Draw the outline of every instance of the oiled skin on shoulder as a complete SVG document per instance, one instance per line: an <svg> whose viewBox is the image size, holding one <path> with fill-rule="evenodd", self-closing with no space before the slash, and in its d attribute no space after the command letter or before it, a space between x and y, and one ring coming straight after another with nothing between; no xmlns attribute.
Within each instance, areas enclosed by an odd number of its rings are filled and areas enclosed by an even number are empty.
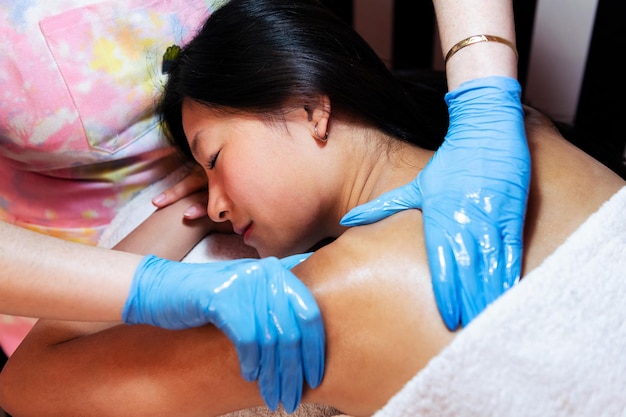
<svg viewBox="0 0 626 417"><path fill-rule="evenodd" d="M14 416L40 416L44 409L47 416L170 416L215 416L239 409L263 405L256 383L245 382L240 376L238 359L230 342L213 326L174 332L143 326L118 326L100 331L91 324L41 321L11 359L0 377L0 404ZM420 211L413 210L400 213L378 223L351 229L293 270L313 292L323 313L327 338L327 359L324 380L318 389L305 391L303 401L328 404L353 416L371 415L455 338L442 323L435 304L427 265ZM531 190L526 218L524 272L529 272L551 253L591 214L624 184L623 180L564 140L543 117L529 110L527 132L533 163Z"/></svg>

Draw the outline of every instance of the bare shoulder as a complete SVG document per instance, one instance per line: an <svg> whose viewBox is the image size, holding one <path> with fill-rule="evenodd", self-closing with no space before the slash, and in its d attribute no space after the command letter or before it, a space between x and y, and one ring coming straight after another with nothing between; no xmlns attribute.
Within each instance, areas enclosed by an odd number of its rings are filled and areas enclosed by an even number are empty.
<svg viewBox="0 0 626 417"><path fill-rule="evenodd" d="M319 250L293 271L310 287L321 309L327 336L327 360L326 373L322 385L310 393L310 400L329 404L351 415L370 415L378 409L452 340L453 336L445 327L440 317L435 303L422 235L421 213L415 209L396 214L375 224L351 228L334 242Z"/></svg>
<svg viewBox="0 0 626 417"><path fill-rule="evenodd" d="M333 242L319 250L309 258L309 260L294 270L306 282L310 281L314 287L321 288L328 280L335 288L339 281L350 281L357 277L361 283L372 281L380 283L380 274L384 275L386 282L391 282L398 274L428 274L424 242L421 212L416 209L399 213L379 222L365 226L353 227L349 229Z"/></svg>
<svg viewBox="0 0 626 417"><path fill-rule="evenodd" d="M549 119L536 110L526 107L525 127L531 153L532 175L525 225L525 260L524 271L529 272L548 256L592 214L607 200L626 184L624 180L604 165L569 142L563 137Z"/></svg>
<svg viewBox="0 0 626 417"><path fill-rule="evenodd" d="M529 107L525 107L525 126L531 155L533 171L533 178L538 185L549 186L563 180L563 176L570 178L572 183L582 183L586 188L586 192L593 191L588 186L595 183L601 187L592 187L599 192L601 200L606 200L607 194L611 195L618 189L625 184L624 180L600 162L565 139L550 119L538 111ZM557 181L550 180L554 175L558 175Z"/></svg>

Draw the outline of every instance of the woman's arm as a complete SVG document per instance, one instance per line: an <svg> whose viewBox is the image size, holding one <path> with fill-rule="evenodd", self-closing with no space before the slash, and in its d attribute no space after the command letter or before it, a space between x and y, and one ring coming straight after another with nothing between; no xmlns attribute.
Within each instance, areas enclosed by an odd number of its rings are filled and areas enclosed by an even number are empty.
<svg viewBox="0 0 626 417"><path fill-rule="evenodd" d="M188 388L206 385L205 375L220 374L219 382L207 388L206 400L199 403L208 406L218 397L222 400L213 406L218 415L236 407L229 399L251 407L263 404L256 384L247 382L241 377L235 349L225 336L213 326L179 331L170 331L148 326L125 326L117 322L99 323L40 320L19 349L14 354L0 376L0 403L5 410L16 416L39 416L45 408L47 415L61 416L90 414L112 416L160 415L170 404L176 404L179 415L194 415L191 409L187 410L180 404L189 404L198 407L198 390ZM186 221L181 213L197 200L198 194L179 200L155 212L117 245L114 249L142 254L152 253L168 259L179 260L212 228L210 219ZM94 256L94 260L82 258L86 265L84 274L101 275L104 289L115 263L100 262L111 258ZM86 247L97 254L107 254L111 251ZM121 256L142 259L126 252L113 252ZM80 257L80 253L72 252L74 244L68 244L68 253ZM120 290L120 305L125 301L126 288L124 292ZM156 375L164 375L165 369L169 378L161 378ZM39 365L32 367L33 361L38 361ZM136 265L129 270L131 277ZM110 319L117 321L121 314ZM89 305L89 300L79 299Z"/></svg>
<svg viewBox="0 0 626 417"><path fill-rule="evenodd" d="M0 309L3 313L23 316L52 318L56 319L119 320L131 283L135 271L142 258L138 255L88 246L47 236L20 228L0 221L0 292L1 296Z"/></svg>
<svg viewBox="0 0 626 417"><path fill-rule="evenodd" d="M165 276L174 278L166 287L156 289L161 298L171 299L163 309L148 312L149 317L162 316L167 320L174 316L174 326L180 320L197 321L196 326L209 322L216 323L220 330L212 326L171 332L154 327L134 326L110 327L116 323L102 324L40 321L6 365L0 377L0 405L13 415L40 415L44 409L47 415L83 415L101 411L101 415L157 415L169 407L174 407L170 414L188 410L217 410L215 416L242 405L250 407L263 404L257 384L245 381L239 367L251 373L250 358L258 368L256 357L247 352L257 349L264 364L268 354L276 357L276 362L262 368L257 380L265 395L291 398L291 393L301 391L302 382L296 378L285 381L289 387L274 383L271 378L305 368L321 379L321 372L308 362L312 360L324 365L323 328L317 307L305 288L298 280L276 262L249 260L236 263L218 262L203 264L170 263L143 286L131 315L138 311L143 315L143 295ZM181 258L209 231L212 222L207 218L190 222L183 219L182 213L193 202L183 199L155 213L116 247L146 253L157 253L160 257ZM250 327L265 336L274 323L286 333L300 332L303 338L320 346L293 353L280 337L276 346L257 345L263 341L248 338ZM262 317L264 312L273 312L271 323L249 316L249 310ZM236 376L236 383L228 385L224 375ZM220 359L199 365L207 357ZM251 274L243 267L258 270L259 274ZM280 311L272 311L272 305L280 306ZM216 394L221 401L213 404ZM128 320L124 321L131 323L147 321ZM236 349L226 336L235 342ZM168 376L165 380L156 375ZM226 387L237 388L230 392Z"/></svg>
<svg viewBox="0 0 626 417"><path fill-rule="evenodd" d="M445 97L448 108L450 122L444 142L419 176L411 183L352 210L341 222L345 225L366 224L407 208L417 208L423 210L429 262L437 301L444 322L452 330L473 320L486 306L519 281L522 269L523 229L530 178L530 157L524 129L521 101L521 87L517 79L517 57L512 4L510 0L434 0L444 57L453 47L456 52L447 58L446 72L449 91ZM476 35L486 35L489 40L469 44L463 48L465 40Z"/></svg>
<svg viewBox="0 0 626 417"><path fill-rule="evenodd" d="M168 331L146 326L133 326L129 336L125 337L128 326L117 326L128 289L118 289L111 280L112 269L119 267L114 261L115 257L141 260L141 256L130 255L129 251L142 256L149 253L168 259L179 260L212 229L213 224L208 217L192 221L184 220L181 212L207 193L202 193L186 197L154 213L114 247L115 251L85 247L92 259L74 248L78 245L61 241L65 256L70 254L84 265L81 276L77 277L76 288L89 283L86 297L76 291L74 305L84 303L87 308L91 308L94 281L85 278L93 276L102 280L102 293L119 291L120 311L117 316L109 317L110 323L71 322L42 320L36 325L24 346L11 360L6 372L2 372L3 386L23 392L22 381L28 381L28 390L32 388L42 393L41 401L30 402L34 415L40 415L43 404L48 403L50 412L55 413L58 405L59 415L80 415L85 411L61 405L63 395L50 388L55 386L62 391L72 390L71 381L80 381L82 395L94 410L102 409L104 416L115 409L116 399L113 390L104 395L101 387L124 380L126 384L145 386L145 390L157 390L158 383L151 384L133 379L132 369L142 369L146 359L140 358L144 355L157 361L175 366L176 356L175 350L165 346ZM31 354L46 361L46 378L32 380L30 376L36 369L20 366L20 357L27 357ZM103 341L108 338L117 339L123 345L132 346L133 354L129 355L107 349L109 344ZM17 241L24 244L44 244L38 239L24 240L30 233L10 226L7 230L17 229L14 237L23 239ZM75 375L88 367L92 375L84 379L67 379L68 372ZM204 334L211 334L210 340L220 340L225 337L211 326ZM5 403L5 398L12 398L15 394L3 390L0 394L4 408L12 402ZM68 354L77 356L71 364L64 361ZM20 408L16 415L29 415L29 410ZM137 265L131 264L128 275L132 276ZM168 388L168 393L158 395L163 398L175 393ZM233 355L233 368L237 369L237 355ZM189 336L197 333L198 329L188 330ZM178 359L186 357L188 351L179 355ZM45 352L50 355L44 359L41 355ZM158 350L158 356L149 354ZM110 252L116 256L107 256ZM68 306L73 304L68 300Z"/></svg>
<svg viewBox="0 0 626 417"><path fill-rule="evenodd" d="M12 415L21 417L32 416L127 416L131 417L168 415L189 416L206 416L223 414L240 406L247 407L263 405L256 382L246 382L241 376L235 349L222 333L212 326L176 331L165 330L149 326L119 326L103 329L106 325L98 324L40 321L9 360L0 377L0 406Z"/></svg>
<svg viewBox="0 0 626 417"><path fill-rule="evenodd" d="M65 241L26 230L0 221L0 292L3 296L0 302L0 312L15 315L56 319L95 321L120 321L134 273L147 249L145 242L149 242L153 250L171 259L179 259L210 230L209 220L183 221L181 209L198 200L197 195L180 200L171 211L163 210L157 211L145 225L139 227L146 232L131 235L128 239L120 243L114 251ZM170 222L180 226L176 231L184 229L189 233L175 233L174 228L150 233L151 224L158 223L174 213L180 217ZM129 245L135 249L126 254Z"/></svg>
<svg viewBox="0 0 626 417"><path fill-rule="evenodd" d="M183 215L190 205L206 203L206 191L201 191L182 198L168 206L157 210L114 247L114 249L143 255L152 254L167 259L179 261L205 236L210 232L233 233L232 228L229 222L215 223L206 216L193 220L186 219Z"/></svg>
<svg viewBox="0 0 626 417"><path fill-rule="evenodd" d="M148 415L215 416L239 409L264 405L257 386L242 379L234 345L213 326L177 331L169 331L147 326L119 326L103 330L101 326L71 323L40 321L11 358L0 377L0 405L16 416L40 416L43 409L49 417L74 415L131 416ZM369 415L379 408L440 350L452 337L439 322L428 275L422 239L416 238L406 225L407 220L419 226L419 212L407 211L384 222L350 230L332 244L320 250L293 270L313 292L323 313L327 337L327 370L321 385L316 390L304 390L303 401L331 405L353 415Z"/></svg>
<svg viewBox="0 0 626 417"><path fill-rule="evenodd" d="M441 42L442 53L444 57L455 44L471 36L483 34L497 36L516 44L512 4L511 0L433 0ZM446 65L446 73L449 89L453 90L466 81L477 78L481 78L493 75L517 78L517 55L509 46L496 42L481 42L460 49L449 60Z"/></svg>

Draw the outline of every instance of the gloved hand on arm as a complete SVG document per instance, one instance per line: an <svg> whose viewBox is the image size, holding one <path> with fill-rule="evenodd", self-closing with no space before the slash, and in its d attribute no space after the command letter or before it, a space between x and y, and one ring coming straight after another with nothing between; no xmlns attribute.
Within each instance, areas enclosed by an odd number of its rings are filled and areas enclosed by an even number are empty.
<svg viewBox="0 0 626 417"><path fill-rule="evenodd" d="M199 264L174 262L149 255L143 258L135 273L129 296L123 311L123 321L128 324L147 324L170 329L182 329L211 323L224 332L236 347L243 377L250 382L258 378L262 396L270 409L275 410L280 400L289 414L296 409L301 400L303 375L310 387L316 388L322 380L325 360L325 334L320 311L313 297L305 286L289 269L310 255L291 256L281 261L276 258L246 259Z"/></svg>
<svg viewBox="0 0 626 417"><path fill-rule="evenodd" d="M342 220L340 224L350 226L372 223L405 209L422 209L426 244L434 292L439 310L445 323L450 330L466 325L492 302L519 281L522 265L523 227L530 177L530 156L524 128L524 116L520 98L521 88L516 79L505 77L492 76L466 82L444 96L449 110L450 123L444 142L417 178L409 184L384 194L375 200L354 208Z"/></svg>

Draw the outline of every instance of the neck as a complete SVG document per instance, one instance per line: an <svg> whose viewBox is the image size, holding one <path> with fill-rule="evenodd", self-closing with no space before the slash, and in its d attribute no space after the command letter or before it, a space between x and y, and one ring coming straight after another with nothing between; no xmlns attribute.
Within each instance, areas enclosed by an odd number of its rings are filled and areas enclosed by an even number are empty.
<svg viewBox="0 0 626 417"><path fill-rule="evenodd" d="M341 218L351 209L374 199L386 192L408 183L416 177L432 156L433 152L385 135L375 129L352 129L349 133L350 137L337 141L339 146L345 147L340 154L345 157L341 163L345 168L341 184L342 189L336 211L336 224L338 225ZM338 227L337 231L340 235L345 229Z"/></svg>

